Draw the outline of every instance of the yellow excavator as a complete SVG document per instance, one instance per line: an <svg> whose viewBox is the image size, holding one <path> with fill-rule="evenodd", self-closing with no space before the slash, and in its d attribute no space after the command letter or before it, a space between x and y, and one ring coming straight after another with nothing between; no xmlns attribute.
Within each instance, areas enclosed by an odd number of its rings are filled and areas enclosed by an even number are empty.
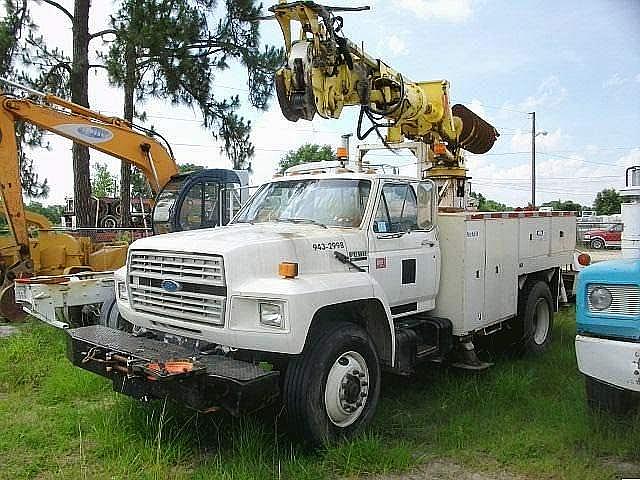
<svg viewBox="0 0 640 480"><path fill-rule="evenodd" d="M368 10L370 7L333 7L320 5L311 1L281 2L269 8L273 15L264 19L277 19L282 31L287 55L286 65L276 73L276 92L283 115L290 121L312 120L316 113L324 118L339 118L345 106L360 106L357 135L361 141L375 131L385 145L394 150L406 140L413 140L421 148L419 177L433 179L440 189L440 205L449 208L465 208L468 175L462 150L477 154L485 153L491 149L499 134L495 128L463 105L449 105L449 82L445 80L414 82L379 59L374 58L342 34L343 18L335 13ZM292 22L300 23L298 38L293 38ZM380 133L380 128L386 128L386 136Z"/></svg>
<svg viewBox="0 0 640 480"><path fill-rule="evenodd" d="M68 274L83 271L100 271L117 269L125 263L127 247L124 243L111 245L95 243L88 237L77 237L51 229L50 222L25 211L21 184L18 147L15 132L16 122L26 122L134 165L143 172L156 196L153 214L153 233L160 233L217 226L227 222L242 202L248 180L246 172L221 169L208 169L181 174L168 143L156 132L134 125L120 118L107 116L53 95L40 92L1 78L0 82L15 91L24 92L22 97L0 90L0 192L11 236L0 241L0 314L11 321L23 317L22 309L15 304L13 283L16 278L44 275ZM30 233L29 225L37 227L37 233Z"/></svg>

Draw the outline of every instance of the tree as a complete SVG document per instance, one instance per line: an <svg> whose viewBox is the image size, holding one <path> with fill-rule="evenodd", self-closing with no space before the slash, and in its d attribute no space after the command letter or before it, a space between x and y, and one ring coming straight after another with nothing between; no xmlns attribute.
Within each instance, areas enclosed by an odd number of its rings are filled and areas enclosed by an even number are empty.
<svg viewBox="0 0 640 480"><path fill-rule="evenodd" d="M45 89L55 94L66 97L70 95L73 102L88 107L88 76L90 67L88 51L90 41L100 35L91 35L88 28L90 0L74 0L73 13L65 8L60 2L52 0L5 0L5 4L14 8L7 8L7 16L3 22L6 32L12 28L21 34L15 37L16 43L7 42L6 34L0 33L0 45L10 56L8 64L13 66L10 71L12 77L37 89ZM55 9L72 24L72 60L58 48L51 48L44 37L38 34L38 27L30 20L28 5L34 3L43 3ZM88 148L74 143L72 149L74 180L74 201L79 225L91 225L93 218L93 210L90 206L91 202L91 194L89 152ZM18 135L24 143L32 145L42 145L42 134L32 126L26 126ZM14 64L15 56L19 50L21 55L22 70L17 71ZM32 163L24 160L28 157L21 156L24 168L32 168ZM27 175L28 182L38 178ZM20 35L24 37L22 42L18 42ZM51 21L56 22L55 16Z"/></svg>
<svg viewBox="0 0 640 480"><path fill-rule="evenodd" d="M583 206L570 200L566 201L562 201L560 200L556 200L544 203L542 206L552 207L553 211L570 211L581 212L584 208Z"/></svg>
<svg viewBox="0 0 640 480"><path fill-rule="evenodd" d="M249 97L252 104L259 108L265 108L272 91L273 73L281 63L282 51L271 47L259 50L258 23L252 20L261 15L261 6L256 6L254 0L225 0L224 9L216 8L217 0L177 0L170 2L159 0L123 0L117 13L112 17L110 33L116 34L104 59L112 84L125 88L124 117L131 122L136 114L136 104L149 97L164 98L175 104L195 105L202 111L205 126L211 130L215 138L223 140L222 150L230 157L234 168L244 168L255 152L249 138L251 124L235 113L239 105L238 96L220 100L214 94L212 82L217 71L228 68L228 58L235 58L245 66L249 75ZM123 210L123 226L128 220L125 215L129 201L129 165L123 163L121 170L121 202Z"/></svg>
<svg viewBox="0 0 640 480"><path fill-rule="evenodd" d="M605 189L598 193L592 207L596 210L598 215L608 215L619 214L621 211L621 204L622 202L621 197L615 189Z"/></svg>
<svg viewBox="0 0 640 480"><path fill-rule="evenodd" d="M279 173L283 173L289 168L296 165L312 162L336 160L336 157L331 146L330 145L306 144L295 150L291 150L282 157L279 162Z"/></svg>
<svg viewBox="0 0 640 480"><path fill-rule="evenodd" d="M16 68L16 60L21 48L20 41L27 31L31 31L34 27L29 13L27 0L4 0L5 15L0 21L0 76L14 80L20 80L25 74ZM22 187L25 195L33 198L46 197L49 192L49 187L46 179L41 181L34 168L32 158L27 155L24 149L25 146L36 147L48 147L43 140L42 132L32 125L19 122L15 126L17 144L21 147L18 153L20 165Z"/></svg>
<svg viewBox="0 0 640 480"><path fill-rule="evenodd" d="M98 162L92 165L93 175L91 181L91 188L94 196L101 198L115 196L116 191L115 186L117 182L117 178L109 170L106 164Z"/></svg>
<svg viewBox="0 0 640 480"><path fill-rule="evenodd" d="M63 205L53 205L45 206L41 203L36 201L31 201L25 208L29 211L41 214L48 218L53 224L59 224L65 208Z"/></svg>
<svg viewBox="0 0 640 480"><path fill-rule="evenodd" d="M190 163L187 163L183 164L179 164L178 166L180 174L181 173L185 173L203 170L206 167L199 165Z"/></svg>
<svg viewBox="0 0 640 480"><path fill-rule="evenodd" d="M493 212L500 212L510 210L506 205L490 199L487 199L482 193L471 192L470 196L478 201L478 211Z"/></svg>

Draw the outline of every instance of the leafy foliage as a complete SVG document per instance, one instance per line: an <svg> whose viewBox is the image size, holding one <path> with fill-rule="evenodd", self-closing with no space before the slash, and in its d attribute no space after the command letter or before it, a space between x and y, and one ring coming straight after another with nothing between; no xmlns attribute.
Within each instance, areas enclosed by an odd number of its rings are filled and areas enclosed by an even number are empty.
<svg viewBox="0 0 640 480"><path fill-rule="evenodd" d="M482 193L471 192L470 196L478 201L478 211L489 212L498 212L505 211L509 210L509 207L502 203L486 198Z"/></svg>
<svg viewBox="0 0 640 480"><path fill-rule="evenodd" d="M179 164L178 166L180 174L181 173L186 173L190 172L203 170L205 168L204 166L190 163L186 163L184 164Z"/></svg>
<svg viewBox="0 0 640 480"><path fill-rule="evenodd" d="M621 197L615 189L604 189L598 193L594 202L593 207L597 212L598 215L608 215L619 214L621 211L621 204L622 202Z"/></svg>
<svg viewBox="0 0 640 480"><path fill-rule="evenodd" d="M63 205L53 205L45 206L41 203L36 201L32 201L27 205L25 206L26 210L43 215L49 219L54 225L59 224L65 208Z"/></svg>
<svg viewBox="0 0 640 480"><path fill-rule="evenodd" d="M552 207L554 211L571 211L580 212L585 208L581 204L574 202L570 200L565 201L557 200L544 203L542 206L548 206Z"/></svg>
<svg viewBox="0 0 640 480"><path fill-rule="evenodd" d="M115 186L117 182L116 176L111 173L105 163L96 162L92 166L93 173L91 183L93 195L99 198L115 196L116 191Z"/></svg>
<svg viewBox="0 0 640 480"><path fill-rule="evenodd" d="M304 144L296 150L292 150L286 153L279 161L279 173L283 173L289 168L297 165L311 162L336 160L336 157L331 146L330 145Z"/></svg>
<svg viewBox="0 0 640 480"><path fill-rule="evenodd" d="M20 42L24 39L27 43L34 37L35 26L31 19L27 0L3 0L5 15L0 21L0 76L32 85L33 81L29 77L26 72L17 67L18 59L24 64L26 52ZM45 197L49 194L49 186L46 179L41 180L34 168L32 159L22 148L18 152L21 170L21 178L25 195L32 198ZM18 145L34 147L49 147L43 140L42 132L33 126L19 122L15 126L16 136L18 141Z"/></svg>
<svg viewBox="0 0 640 480"><path fill-rule="evenodd" d="M204 126L212 131L213 137L223 141L222 149L232 161L234 168L246 168L255 151L249 139L250 123L236 113L241 101L237 95L221 99L215 96L215 73L229 68L229 60L236 59L248 70L249 101L256 107L265 109L272 92L274 70L282 63L283 54L281 49L266 47L261 50L259 44L258 22L251 20L261 15L261 5L256 5L255 0L226 0L222 9L215 0L179 0L172 2L153 0L123 0L120 9L112 18L112 27L117 37L110 47L108 53L102 56L113 84L121 86L128 81L134 81L137 102L153 97L169 100L173 104L196 106L203 114ZM127 59L136 61L132 71L127 71Z"/></svg>

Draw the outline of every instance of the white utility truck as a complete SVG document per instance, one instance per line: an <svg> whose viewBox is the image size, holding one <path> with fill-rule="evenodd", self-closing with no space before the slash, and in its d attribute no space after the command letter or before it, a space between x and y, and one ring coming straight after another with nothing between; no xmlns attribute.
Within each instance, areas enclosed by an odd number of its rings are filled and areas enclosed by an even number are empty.
<svg viewBox="0 0 640 480"><path fill-rule="evenodd" d="M315 445L353 434L372 419L378 400L382 370L407 375L421 362L452 363L464 368L481 369L489 366L476 358L474 339L495 333L511 339L514 350L539 353L548 346L561 286L561 266L571 262L575 245L575 216L566 212L476 213L437 213L437 194L432 181L377 173L371 170L324 164L310 164L260 187L228 226L145 238L131 244L126 267L115 272L117 307L124 320L132 325L132 334L100 325L69 329L69 356L75 365L112 379L115 390L141 399L169 397L204 412L222 408L234 414L255 410L281 397L293 435Z"/></svg>

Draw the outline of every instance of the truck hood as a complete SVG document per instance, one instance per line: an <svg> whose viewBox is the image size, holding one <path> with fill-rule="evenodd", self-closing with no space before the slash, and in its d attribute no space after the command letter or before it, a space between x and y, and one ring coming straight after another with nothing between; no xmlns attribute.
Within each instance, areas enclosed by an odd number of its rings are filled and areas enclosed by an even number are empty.
<svg viewBox="0 0 640 480"><path fill-rule="evenodd" d="M131 246L131 250L158 250L174 252L223 255L227 281L233 283L246 279L277 276L278 264L284 261L298 263L300 275L346 271L350 268L336 259L334 252L338 251L349 257L366 257L366 235L361 229L327 228L311 224L298 224L269 222L257 224L236 224L218 228L179 232L149 237L135 241Z"/></svg>

